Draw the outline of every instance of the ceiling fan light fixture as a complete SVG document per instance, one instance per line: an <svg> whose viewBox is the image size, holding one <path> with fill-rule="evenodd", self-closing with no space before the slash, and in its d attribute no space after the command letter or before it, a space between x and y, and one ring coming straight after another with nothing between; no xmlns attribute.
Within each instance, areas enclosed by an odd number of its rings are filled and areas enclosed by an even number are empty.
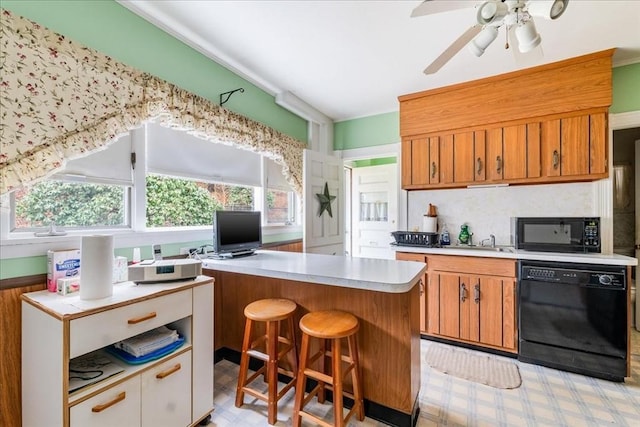
<svg viewBox="0 0 640 427"><path fill-rule="evenodd" d="M541 38L536 29L533 21L529 20L518 26L515 30L515 34L518 41L518 47L521 53L526 53L537 47L541 43Z"/></svg>
<svg viewBox="0 0 640 427"><path fill-rule="evenodd" d="M567 8L569 0L532 0L528 2L527 12L532 16L539 17L550 20L555 20L561 16Z"/></svg>
<svg viewBox="0 0 640 427"><path fill-rule="evenodd" d="M498 32L498 28L493 26L486 26L471 42L469 45L469 49L474 55L479 57L482 56L488 46L497 38Z"/></svg>
<svg viewBox="0 0 640 427"><path fill-rule="evenodd" d="M477 17L477 22L482 25L486 25L494 23L499 21L503 19L508 13L508 6L504 3L500 1L493 0L489 0L484 3L478 8Z"/></svg>

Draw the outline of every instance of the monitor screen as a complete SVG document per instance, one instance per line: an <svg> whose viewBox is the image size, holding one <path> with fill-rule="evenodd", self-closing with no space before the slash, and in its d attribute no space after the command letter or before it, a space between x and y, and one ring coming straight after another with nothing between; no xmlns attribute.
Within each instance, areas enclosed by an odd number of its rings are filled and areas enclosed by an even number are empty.
<svg viewBox="0 0 640 427"><path fill-rule="evenodd" d="M213 220L213 240L214 252L219 253L228 253L250 251L257 249L261 246L261 213L258 211L214 211Z"/></svg>

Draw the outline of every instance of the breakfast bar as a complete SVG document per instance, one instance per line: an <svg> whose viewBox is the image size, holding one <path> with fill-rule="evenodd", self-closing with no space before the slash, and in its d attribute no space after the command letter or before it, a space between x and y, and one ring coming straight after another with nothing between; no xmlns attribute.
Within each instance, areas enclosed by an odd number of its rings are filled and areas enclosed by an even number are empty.
<svg viewBox="0 0 640 427"><path fill-rule="evenodd" d="M308 312L329 309L343 310L357 316L361 325L357 338L360 351L366 415L393 425L406 426L415 425L419 411L417 400L420 387L420 352L419 297L423 290L422 278L426 268L425 263L334 256L317 254L270 251L260 251L252 256L225 260L203 259L203 273L215 278L215 347L218 354L231 359L238 357L242 342L244 322L243 307L256 300L266 298L285 298L295 301L298 305L295 322Z"/></svg>

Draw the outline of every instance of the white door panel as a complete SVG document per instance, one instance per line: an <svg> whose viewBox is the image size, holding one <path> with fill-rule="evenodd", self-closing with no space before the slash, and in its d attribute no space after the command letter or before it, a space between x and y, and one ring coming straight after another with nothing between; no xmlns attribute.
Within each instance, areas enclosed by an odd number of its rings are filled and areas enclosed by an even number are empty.
<svg viewBox="0 0 640 427"><path fill-rule="evenodd" d="M342 159L309 150L304 150L304 215L305 220L303 238L305 252L324 253L339 255L344 255L344 188L343 184L344 174L344 168ZM326 211L319 216L321 205L316 195L324 193L326 183L330 195L336 197L331 203L332 216Z"/></svg>
<svg viewBox="0 0 640 427"><path fill-rule="evenodd" d="M351 217L352 231L352 248L353 256L391 259L395 258L395 252L391 250L389 245L392 241L391 232L397 230L398 200L397 172L398 164L385 165L357 168L352 169L352 213Z"/></svg>

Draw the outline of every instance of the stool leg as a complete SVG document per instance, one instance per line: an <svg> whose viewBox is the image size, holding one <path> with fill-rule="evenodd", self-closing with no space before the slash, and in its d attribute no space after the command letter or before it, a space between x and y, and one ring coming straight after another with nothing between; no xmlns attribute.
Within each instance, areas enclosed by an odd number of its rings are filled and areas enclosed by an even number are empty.
<svg viewBox="0 0 640 427"><path fill-rule="evenodd" d="M278 350L279 322L277 321L267 322L267 338L268 368L268 421L272 426L277 420L277 386L278 364Z"/></svg>
<svg viewBox="0 0 640 427"><path fill-rule="evenodd" d="M321 356L319 359L319 372L327 374L326 359L327 344L328 340L320 339L320 347L319 351L321 351ZM318 403L324 404L326 395L325 390L325 384L321 381L318 380L320 387L317 397Z"/></svg>
<svg viewBox="0 0 640 427"><path fill-rule="evenodd" d="M252 319L247 318L245 324L245 328L242 349L237 388L235 406L240 408L243 404L244 394L243 388L246 384L248 365L249 359L248 352L251 342Z"/></svg>
<svg viewBox="0 0 640 427"><path fill-rule="evenodd" d="M292 347L291 351L287 352L287 357L291 368L291 372L295 375L297 375L298 367L298 359L299 357L297 348L296 337L296 333L295 333L293 316L290 316L288 320L288 326L290 338L291 343Z"/></svg>
<svg viewBox="0 0 640 427"><path fill-rule="evenodd" d="M358 350L356 333L348 337L348 341L350 356L354 365L352 372L352 380L354 393L354 405L358 405L356 414L359 421L363 421L365 417L364 411L363 398L362 378Z"/></svg>
<svg viewBox="0 0 640 427"><path fill-rule="evenodd" d="M332 368L333 390L334 418L334 425L338 427L344 427L343 408L343 392L342 369L341 350L340 339L331 339L332 355Z"/></svg>
<svg viewBox="0 0 640 427"><path fill-rule="evenodd" d="M301 421L300 411L303 409L302 406L305 393L306 383L306 377L304 372L307 366L307 362L309 351L309 336L303 332L302 338L297 382L296 386L294 407L293 420L293 427L300 427Z"/></svg>

